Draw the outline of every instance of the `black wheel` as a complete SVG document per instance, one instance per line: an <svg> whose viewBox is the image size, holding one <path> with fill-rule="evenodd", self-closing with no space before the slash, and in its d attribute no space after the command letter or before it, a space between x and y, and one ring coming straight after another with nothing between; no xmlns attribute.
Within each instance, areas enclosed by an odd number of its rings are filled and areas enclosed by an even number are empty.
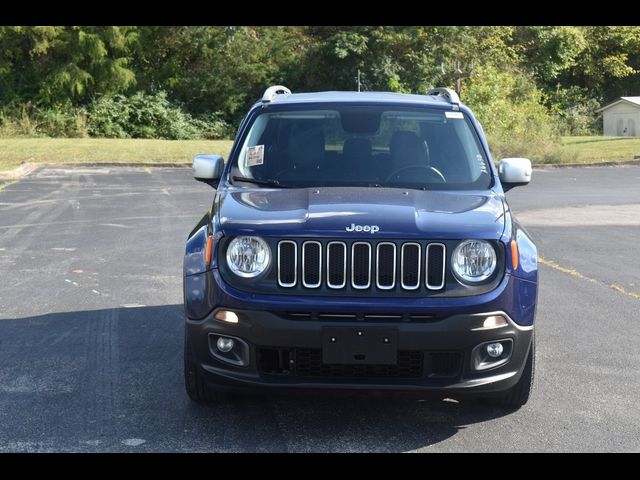
<svg viewBox="0 0 640 480"><path fill-rule="evenodd" d="M494 399L494 403L503 408L508 409L518 409L526 404L529 399L533 389L535 370L535 335L532 340L524 370L520 379L517 384L512 387L501 396Z"/></svg>
<svg viewBox="0 0 640 480"><path fill-rule="evenodd" d="M185 327L184 346L184 375L186 392L193 401L200 403L217 403L227 401L227 392L218 390L208 384L198 370L193 359L190 343L186 328Z"/></svg>

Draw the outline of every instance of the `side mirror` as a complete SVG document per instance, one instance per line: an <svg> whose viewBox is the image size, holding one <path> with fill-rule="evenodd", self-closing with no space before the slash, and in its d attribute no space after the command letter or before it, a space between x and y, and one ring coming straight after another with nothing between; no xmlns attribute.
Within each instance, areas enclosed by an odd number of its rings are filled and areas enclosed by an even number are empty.
<svg viewBox="0 0 640 480"><path fill-rule="evenodd" d="M222 176L224 169L224 160L222 156L218 155L199 154L194 157L192 165L193 174L196 180L206 183L216 188Z"/></svg>
<svg viewBox="0 0 640 480"><path fill-rule="evenodd" d="M526 185L531 181L532 169L531 160L524 158L505 158L500 160L499 165L499 177L505 192L514 187Z"/></svg>

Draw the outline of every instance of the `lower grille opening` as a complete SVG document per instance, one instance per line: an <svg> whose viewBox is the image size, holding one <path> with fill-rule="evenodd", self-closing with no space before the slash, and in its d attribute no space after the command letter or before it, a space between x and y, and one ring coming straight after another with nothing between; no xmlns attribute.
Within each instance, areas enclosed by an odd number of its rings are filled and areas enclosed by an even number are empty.
<svg viewBox="0 0 640 480"><path fill-rule="evenodd" d="M322 362L322 349L296 349L292 352L295 358L294 367L295 375L299 377L334 378L421 378L424 374L424 357L423 352L415 351L399 351L397 365L324 364Z"/></svg>
<svg viewBox="0 0 640 480"><path fill-rule="evenodd" d="M261 373L270 375L303 377L308 378L359 378L363 379L386 378L408 379L415 378L453 378L460 374L462 363L462 354L458 352L441 352L399 351L397 365L333 364L322 364L322 350L300 348L296 349L284 348L262 347L258 349L258 368Z"/></svg>
<svg viewBox="0 0 640 480"><path fill-rule="evenodd" d="M417 351L398 351L398 365L356 365L322 364L322 349L304 349L270 348L258 348L258 367L260 372L269 375L294 375L300 377L331 378L419 378L424 376L424 353ZM293 357L294 363L290 364Z"/></svg>
<svg viewBox="0 0 640 480"><path fill-rule="evenodd" d="M258 364L259 370L263 373L274 375L291 375L291 353L290 349L282 348L260 348L258 351Z"/></svg>
<svg viewBox="0 0 640 480"><path fill-rule="evenodd" d="M462 360L462 356L460 352L427 352L426 359L426 364L427 376L430 378L448 378L457 376L460 372Z"/></svg>

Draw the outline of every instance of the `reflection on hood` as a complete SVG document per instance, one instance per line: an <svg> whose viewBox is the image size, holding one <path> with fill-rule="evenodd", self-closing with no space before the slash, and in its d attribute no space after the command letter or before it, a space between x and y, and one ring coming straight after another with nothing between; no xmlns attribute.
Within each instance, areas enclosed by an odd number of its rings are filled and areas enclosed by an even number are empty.
<svg viewBox="0 0 640 480"><path fill-rule="evenodd" d="M501 198L493 192L486 193L451 191L428 191L382 188L327 187L323 188L279 189L246 189L225 192L221 196L219 207L220 223L226 235L238 233L259 233L263 235L298 235L326 237L347 236L346 228L352 225L376 225L380 228L375 237L398 238L479 238L496 239L502 234L504 209Z"/></svg>

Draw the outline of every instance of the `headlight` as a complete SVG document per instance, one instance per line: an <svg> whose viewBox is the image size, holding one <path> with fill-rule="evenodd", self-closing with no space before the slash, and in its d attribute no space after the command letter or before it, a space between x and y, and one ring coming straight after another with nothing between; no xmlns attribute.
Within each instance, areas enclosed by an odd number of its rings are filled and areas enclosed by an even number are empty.
<svg viewBox="0 0 640 480"><path fill-rule="evenodd" d="M271 253L270 248L266 242L260 237L242 236L232 240L228 246L226 255L227 263L232 272L241 277L248 278L252 278L257 276L264 272L269 267L271 259Z"/></svg>
<svg viewBox="0 0 640 480"><path fill-rule="evenodd" d="M475 284L487 279L492 275L496 267L497 259L495 251L491 244L486 241L480 240L465 240L458 245L454 250L452 256L452 268L453 272L458 279L464 283Z"/></svg>

